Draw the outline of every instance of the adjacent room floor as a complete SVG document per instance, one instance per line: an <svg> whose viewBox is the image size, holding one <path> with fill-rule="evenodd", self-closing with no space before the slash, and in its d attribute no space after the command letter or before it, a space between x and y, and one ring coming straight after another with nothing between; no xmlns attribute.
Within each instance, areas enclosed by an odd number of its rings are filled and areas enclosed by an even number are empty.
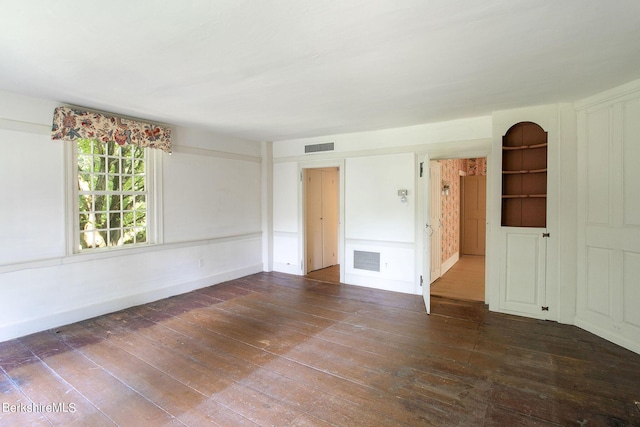
<svg viewBox="0 0 640 427"><path fill-rule="evenodd" d="M480 301L485 301L485 256L471 255L464 255L443 275L431 284L431 295L463 300Z"/></svg>
<svg viewBox="0 0 640 427"><path fill-rule="evenodd" d="M575 327L489 312L483 303L432 297L432 315L425 314L422 297L325 282L278 273L260 273L164 300L69 325L0 344L0 382L3 391L0 425L47 425L198 426L209 425L232 426L416 426L420 425L481 426L533 425L550 426L640 425L640 411L635 402L640 399L640 356Z"/></svg>

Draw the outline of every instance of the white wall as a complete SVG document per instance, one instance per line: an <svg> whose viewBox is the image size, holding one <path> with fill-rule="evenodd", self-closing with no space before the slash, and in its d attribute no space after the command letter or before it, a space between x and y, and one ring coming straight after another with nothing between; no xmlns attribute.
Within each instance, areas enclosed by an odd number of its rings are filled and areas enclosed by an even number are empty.
<svg viewBox="0 0 640 427"><path fill-rule="evenodd" d="M65 166L63 142L50 140L50 133L53 111L58 103L0 92L0 178L4 184L0 188L0 287L0 341L184 292L262 270L261 175L261 151L258 143L220 136L194 129L174 128L174 155L161 154L163 193L161 197L164 219L160 229L164 243L141 248L113 251L102 254L67 254Z"/></svg>
<svg viewBox="0 0 640 427"><path fill-rule="evenodd" d="M303 245L302 196L299 172L301 168L339 165L343 186L341 191L343 219L341 246L343 279L345 283L416 294L421 293L418 281L421 260L415 256L421 251L416 225L418 212L417 197L416 153L429 153L433 156L485 156L490 148L491 117L480 117L411 127L274 142L273 146L274 168L273 194L274 270L294 274L302 274ZM354 268L353 255L356 250L380 253L381 269L377 272ZM304 154L304 145L332 141L336 147L333 152ZM401 188L409 191L408 203L401 203L397 192Z"/></svg>
<svg viewBox="0 0 640 427"><path fill-rule="evenodd" d="M640 352L640 190L640 80L579 101L576 106L578 110L578 226L577 256L578 262L577 312L576 325L639 353Z"/></svg>

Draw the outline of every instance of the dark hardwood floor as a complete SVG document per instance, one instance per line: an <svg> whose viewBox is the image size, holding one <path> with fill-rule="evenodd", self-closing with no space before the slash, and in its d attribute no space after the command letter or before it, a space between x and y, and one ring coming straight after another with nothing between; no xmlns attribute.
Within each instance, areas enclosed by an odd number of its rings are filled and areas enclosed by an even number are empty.
<svg viewBox="0 0 640 427"><path fill-rule="evenodd" d="M261 273L186 294L13 340L0 344L1 425L8 425L235 426L416 426L420 425L481 426L605 426L640 425L640 411L634 402L640 399L640 356L575 327L488 312L482 303L432 297L432 315L425 314L421 297L343 285L276 273Z"/></svg>

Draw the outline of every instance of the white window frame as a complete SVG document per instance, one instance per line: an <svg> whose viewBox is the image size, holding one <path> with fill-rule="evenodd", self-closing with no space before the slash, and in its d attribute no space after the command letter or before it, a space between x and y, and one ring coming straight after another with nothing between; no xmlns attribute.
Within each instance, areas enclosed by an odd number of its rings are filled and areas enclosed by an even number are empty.
<svg viewBox="0 0 640 427"><path fill-rule="evenodd" d="M66 232L67 239L66 248L67 255L111 254L123 251L138 251L163 242L162 223L162 166L163 154L161 150L146 148L145 175L146 181L145 185L147 194L147 242L139 244L131 244L101 248L91 248L80 250L79 246L80 232L79 228L78 183L78 157L77 142L64 143L65 167Z"/></svg>

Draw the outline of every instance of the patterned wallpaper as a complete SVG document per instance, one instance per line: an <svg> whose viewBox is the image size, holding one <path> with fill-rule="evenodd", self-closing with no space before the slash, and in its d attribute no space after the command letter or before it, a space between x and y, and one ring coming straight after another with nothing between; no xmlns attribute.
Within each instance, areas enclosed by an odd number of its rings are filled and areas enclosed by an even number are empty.
<svg viewBox="0 0 640 427"><path fill-rule="evenodd" d="M450 187L449 196L441 195L442 217L442 262L445 262L459 251L460 225L460 171L464 171L468 175L486 175L486 158L476 158L472 159L457 159L441 160L441 178L443 182L448 182Z"/></svg>

